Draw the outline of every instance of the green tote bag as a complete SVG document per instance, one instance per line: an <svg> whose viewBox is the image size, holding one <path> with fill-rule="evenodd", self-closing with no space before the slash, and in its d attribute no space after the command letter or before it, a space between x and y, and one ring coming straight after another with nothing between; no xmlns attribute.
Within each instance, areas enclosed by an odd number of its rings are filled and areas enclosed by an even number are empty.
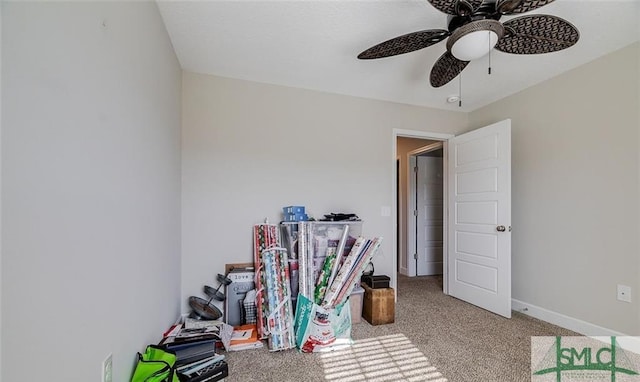
<svg viewBox="0 0 640 382"><path fill-rule="evenodd" d="M157 346L149 345L144 354L138 353L138 360L131 382L179 382L174 365L175 365L176 357L174 353L166 351Z"/></svg>

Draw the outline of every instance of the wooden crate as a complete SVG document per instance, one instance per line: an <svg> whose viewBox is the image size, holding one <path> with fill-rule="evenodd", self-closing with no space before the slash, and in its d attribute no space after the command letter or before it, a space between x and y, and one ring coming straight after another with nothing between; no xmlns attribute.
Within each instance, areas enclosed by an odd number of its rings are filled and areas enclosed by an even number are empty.
<svg viewBox="0 0 640 382"><path fill-rule="evenodd" d="M362 315L364 319L372 325L378 325L392 323L395 321L395 293L393 288L384 288L372 289L363 283L362 286L365 290L364 297Z"/></svg>

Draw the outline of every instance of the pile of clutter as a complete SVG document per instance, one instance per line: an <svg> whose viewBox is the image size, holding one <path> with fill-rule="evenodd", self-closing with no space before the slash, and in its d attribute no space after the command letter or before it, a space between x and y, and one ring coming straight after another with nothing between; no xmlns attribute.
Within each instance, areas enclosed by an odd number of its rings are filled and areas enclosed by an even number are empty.
<svg viewBox="0 0 640 382"><path fill-rule="evenodd" d="M303 206L290 206L283 208L284 222L279 225L266 223L254 225L254 265L257 273L256 282L257 329L259 337L267 340L270 351L284 350L297 347L304 352L317 351L332 345L340 338L350 340L350 310L343 308L353 290L360 282L360 278L382 242L382 238L366 239L359 232L350 234L354 221L361 232L361 223L354 214L333 214L324 216L338 216L342 221L299 221L307 217ZM322 338L314 333L322 332Z"/></svg>

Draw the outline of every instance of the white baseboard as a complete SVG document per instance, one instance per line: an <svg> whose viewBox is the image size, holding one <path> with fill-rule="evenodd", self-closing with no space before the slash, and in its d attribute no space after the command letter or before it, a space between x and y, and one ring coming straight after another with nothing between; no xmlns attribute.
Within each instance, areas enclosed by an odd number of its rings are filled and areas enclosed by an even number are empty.
<svg viewBox="0 0 640 382"><path fill-rule="evenodd" d="M606 328L578 319L571 317L530 304L514 299L512 299L512 310L516 311L541 320L584 335L591 336L626 336L625 334Z"/></svg>

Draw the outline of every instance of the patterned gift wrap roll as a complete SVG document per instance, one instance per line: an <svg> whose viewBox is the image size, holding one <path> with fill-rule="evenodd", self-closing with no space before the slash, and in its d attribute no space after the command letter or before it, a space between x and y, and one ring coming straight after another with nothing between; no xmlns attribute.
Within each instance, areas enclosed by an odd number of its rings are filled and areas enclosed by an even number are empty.
<svg viewBox="0 0 640 382"><path fill-rule="evenodd" d="M277 268L279 272L278 283L279 301L280 325L281 345L279 349L273 349L276 350L280 350L289 349L295 347L295 339L293 331L293 312L291 300L290 275L289 274L288 258L286 250L282 250L277 253Z"/></svg>
<svg viewBox="0 0 640 382"><path fill-rule="evenodd" d="M381 237L372 239L370 244L361 254L358 259L357 263L353 266L352 270L340 289L333 302L332 305L334 307L344 303L353 290L355 285L355 280L359 279L368 263L370 262L377 251L382 241Z"/></svg>
<svg viewBox="0 0 640 382"><path fill-rule="evenodd" d="M306 237L307 227L307 223L298 223L298 278L299 282L298 287L298 292L300 295L307 296L308 291L306 290L307 268L307 263L308 259L307 254L307 249L305 241Z"/></svg>
<svg viewBox="0 0 640 382"><path fill-rule="evenodd" d="M275 250L270 253L273 253L274 275L273 273L274 288L272 292L270 289L269 293L274 295L276 304L270 307L270 313L274 318L273 327L270 328L271 333L270 340L274 340L272 344L271 342L269 348L272 351L282 350L285 346L285 340L283 334L283 330L286 318L284 312L283 306L284 302L284 295L282 287L283 286L282 269L279 256L280 252Z"/></svg>
<svg viewBox="0 0 640 382"><path fill-rule="evenodd" d="M288 272L288 262L286 249L282 248L273 248L263 251L262 258L265 274L266 308L268 341L269 351L275 351L289 349L295 346L295 339L293 335L293 317Z"/></svg>
<svg viewBox="0 0 640 382"><path fill-rule="evenodd" d="M293 330L293 313L291 305L291 292L288 281L288 264L286 250L282 248L273 248L262 253L265 264L265 269L267 282L268 310L269 351L275 351L289 349L295 346L295 340Z"/></svg>
<svg viewBox="0 0 640 382"><path fill-rule="evenodd" d="M336 248L337 259L334 263L327 285L330 285L333 281L341 264L342 257L348 237L349 230L350 228L348 224L344 226L343 231L339 240L337 250Z"/></svg>
<svg viewBox="0 0 640 382"><path fill-rule="evenodd" d="M277 272L275 269L274 253L270 250L265 250L262 254L262 260L264 265L265 281L264 289L266 296L264 304L266 321L265 331L268 339L269 348L277 347L279 339L276 335L273 334L276 330L277 313L272 312L277 305L277 299L275 290L277 283L275 279L277 276Z"/></svg>
<svg viewBox="0 0 640 382"><path fill-rule="evenodd" d="M313 296L315 289L315 280L314 276L318 276L315 274L314 261L315 253L315 249L313 246L314 239L313 235L314 229L314 223L306 223L308 224L306 240L306 244L310 250L307 251L307 277L306 284L307 295L304 295L313 301Z"/></svg>
<svg viewBox="0 0 640 382"><path fill-rule="evenodd" d="M316 304L321 304L324 297L333 266L336 260L336 253L334 252L326 257L324 263L317 281L314 296L314 300Z"/></svg>
<svg viewBox="0 0 640 382"><path fill-rule="evenodd" d="M254 258L255 280L254 279L257 294L256 297L256 312L257 314L256 323L258 335L261 339L266 337L265 331L264 310L263 312L264 304L263 305L264 297L264 282L265 284L263 266L261 258L261 254L266 244L265 241L265 229L264 225L257 224L259 225L254 225Z"/></svg>
<svg viewBox="0 0 640 382"><path fill-rule="evenodd" d="M266 338L266 323L267 317L264 303L267 297L264 288L265 281L264 268L262 263L261 254L265 249L279 246L279 230L277 225L269 224L256 224L254 227L254 254L255 282L257 293L256 300L257 320L256 320L258 335L261 339Z"/></svg>
<svg viewBox="0 0 640 382"><path fill-rule="evenodd" d="M368 240L362 237L359 237L341 267L340 267L336 276L332 282L328 287L323 300L321 306L328 307L332 303L339 292L350 271L355 260Z"/></svg>

